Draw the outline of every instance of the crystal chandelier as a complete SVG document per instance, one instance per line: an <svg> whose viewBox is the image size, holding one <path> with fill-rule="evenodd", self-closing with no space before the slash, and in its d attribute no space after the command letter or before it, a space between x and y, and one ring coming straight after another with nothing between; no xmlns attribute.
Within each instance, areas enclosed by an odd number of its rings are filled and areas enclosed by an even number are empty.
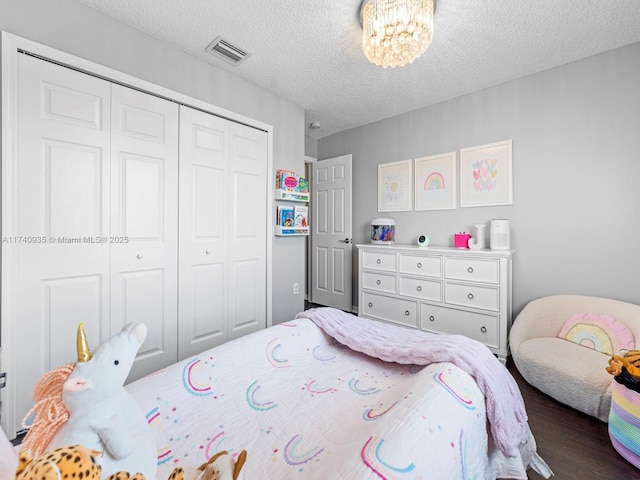
<svg viewBox="0 0 640 480"><path fill-rule="evenodd" d="M412 62L423 54L431 42L433 34L433 20L434 4L433 0L363 0L366 2L362 8L361 13L363 32L363 49L366 56L372 63L385 67L403 66Z"/></svg>

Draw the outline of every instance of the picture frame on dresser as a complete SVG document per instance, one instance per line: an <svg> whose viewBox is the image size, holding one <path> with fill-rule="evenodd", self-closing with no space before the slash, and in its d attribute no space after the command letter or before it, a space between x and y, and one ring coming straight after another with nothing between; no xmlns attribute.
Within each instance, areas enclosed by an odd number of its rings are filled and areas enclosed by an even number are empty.
<svg viewBox="0 0 640 480"><path fill-rule="evenodd" d="M414 159L414 211L438 210L455 209L457 197L457 151L423 157Z"/></svg>
<svg viewBox="0 0 640 480"><path fill-rule="evenodd" d="M513 177L512 140L503 141L466 148L460 150L460 206L465 207L513 205Z"/></svg>
<svg viewBox="0 0 640 480"><path fill-rule="evenodd" d="M412 191L412 160L405 160L378 165L378 212L407 211L411 211Z"/></svg>

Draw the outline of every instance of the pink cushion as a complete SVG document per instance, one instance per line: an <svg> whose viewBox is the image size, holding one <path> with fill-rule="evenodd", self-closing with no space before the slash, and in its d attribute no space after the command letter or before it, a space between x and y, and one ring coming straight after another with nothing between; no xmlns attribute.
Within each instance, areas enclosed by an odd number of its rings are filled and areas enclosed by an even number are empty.
<svg viewBox="0 0 640 480"><path fill-rule="evenodd" d="M622 350L631 350L635 348L635 343L633 334L625 324L605 315L592 313L576 313L564 322L557 337L559 337L585 347L610 355L620 352Z"/></svg>

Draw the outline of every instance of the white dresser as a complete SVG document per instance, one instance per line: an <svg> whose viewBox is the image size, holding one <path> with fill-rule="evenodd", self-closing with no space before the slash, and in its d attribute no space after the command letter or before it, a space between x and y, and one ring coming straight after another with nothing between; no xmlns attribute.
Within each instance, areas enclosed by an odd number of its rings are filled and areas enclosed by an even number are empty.
<svg viewBox="0 0 640 480"><path fill-rule="evenodd" d="M461 334L485 343L504 363L508 354L508 334L512 320L512 257L515 251L474 250L435 246L421 247L410 245L383 245L363 244L357 246L359 253L359 315L365 317L442 334Z"/></svg>

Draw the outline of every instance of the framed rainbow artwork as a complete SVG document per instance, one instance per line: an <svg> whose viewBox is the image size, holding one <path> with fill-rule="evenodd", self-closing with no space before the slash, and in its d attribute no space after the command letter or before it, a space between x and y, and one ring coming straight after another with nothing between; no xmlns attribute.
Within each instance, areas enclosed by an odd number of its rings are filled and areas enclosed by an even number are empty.
<svg viewBox="0 0 640 480"><path fill-rule="evenodd" d="M414 178L415 206L415 211L455 209L457 196L457 156L455 152L441 154L414 159L414 168L415 174Z"/></svg>
<svg viewBox="0 0 640 480"><path fill-rule="evenodd" d="M508 140L489 144L466 148L460 150L460 203L461 207L509 205L513 203L512 140Z"/></svg>
<svg viewBox="0 0 640 480"><path fill-rule="evenodd" d="M412 189L412 160L405 160L396 162L378 165L378 212L403 211L411 211Z"/></svg>

